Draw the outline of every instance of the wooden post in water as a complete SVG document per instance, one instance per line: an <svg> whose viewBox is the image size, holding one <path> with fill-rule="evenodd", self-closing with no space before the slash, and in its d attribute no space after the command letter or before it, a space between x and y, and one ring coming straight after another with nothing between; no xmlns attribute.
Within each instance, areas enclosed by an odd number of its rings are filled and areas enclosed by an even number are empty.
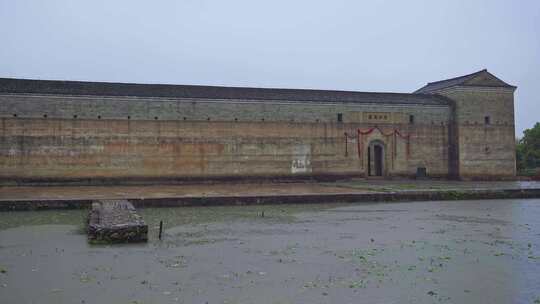
<svg viewBox="0 0 540 304"><path fill-rule="evenodd" d="M161 240L162 236L163 221L160 221L159 230L159 240Z"/></svg>

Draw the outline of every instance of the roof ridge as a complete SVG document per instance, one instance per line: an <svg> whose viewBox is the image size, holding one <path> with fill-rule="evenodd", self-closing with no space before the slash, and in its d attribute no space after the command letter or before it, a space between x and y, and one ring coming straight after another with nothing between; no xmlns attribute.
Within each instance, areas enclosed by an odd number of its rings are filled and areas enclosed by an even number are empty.
<svg viewBox="0 0 540 304"><path fill-rule="evenodd" d="M482 70L472 73L465 75L455 77L441 80L436 81L432 82L428 82L427 84L434 84L449 81L455 80L463 78L467 78L473 76L474 76L483 72L487 72L487 69L482 69Z"/></svg>
<svg viewBox="0 0 540 304"><path fill-rule="evenodd" d="M403 92L371 92L336 90L308 89L280 88L236 87L200 85L154 84L130 83L97 82L66 80L40 80L30 79L0 78L0 93L64 95L77 96L101 96L167 98L179 98L253 101L280 101L319 102L350 103L379 103L402 104L447 104L447 101L429 94L419 94Z"/></svg>
<svg viewBox="0 0 540 304"><path fill-rule="evenodd" d="M317 92L346 93L373 94L398 95L410 95L430 97L432 96L428 94L403 92L388 92L366 91L343 90L339 89L327 89L305 88L295 88L273 87L238 86L194 84L183 84L161 83L124 82L95 81L73 80L51 79L14 78L4 77L0 77L0 81L18 81L41 82L68 83L89 84L123 85L134 86L154 86L196 88L234 89L257 90L289 91ZM2 91L2 87L0 85L0 92Z"/></svg>
<svg viewBox="0 0 540 304"><path fill-rule="evenodd" d="M489 79L493 79L499 82L495 84L491 84L479 85L481 86L506 87L510 87L515 88L515 86L510 85L497 77L491 73L487 69L483 69L476 72L461 76L446 79L433 82L429 82L412 93L429 93L434 92L451 87L460 86L471 86L470 82L483 73L487 74Z"/></svg>

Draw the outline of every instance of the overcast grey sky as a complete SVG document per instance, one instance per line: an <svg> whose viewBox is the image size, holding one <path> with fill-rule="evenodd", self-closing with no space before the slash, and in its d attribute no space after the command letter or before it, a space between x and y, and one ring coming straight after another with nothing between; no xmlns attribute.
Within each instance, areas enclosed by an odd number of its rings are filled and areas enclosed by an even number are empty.
<svg viewBox="0 0 540 304"><path fill-rule="evenodd" d="M485 68L508 83L519 86L516 95L516 134L521 135L522 131L540 120L540 0L518 1L438 1L428 0L424 1L292 0L184 0L168 1L102 0L82 1L0 0L0 77L158 83L331 89L370 91L411 92L428 82L470 73Z"/></svg>

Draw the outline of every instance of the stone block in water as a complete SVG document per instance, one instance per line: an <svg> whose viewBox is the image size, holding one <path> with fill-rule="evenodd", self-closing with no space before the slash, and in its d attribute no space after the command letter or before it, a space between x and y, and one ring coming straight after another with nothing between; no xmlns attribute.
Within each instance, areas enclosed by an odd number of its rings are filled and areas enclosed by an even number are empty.
<svg viewBox="0 0 540 304"><path fill-rule="evenodd" d="M133 205L126 200L100 200L92 203L92 208L89 214L87 232L89 241L93 243L119 243L142 242L146 242L148 237L148 227L142 218L137 213Z"/></svg>

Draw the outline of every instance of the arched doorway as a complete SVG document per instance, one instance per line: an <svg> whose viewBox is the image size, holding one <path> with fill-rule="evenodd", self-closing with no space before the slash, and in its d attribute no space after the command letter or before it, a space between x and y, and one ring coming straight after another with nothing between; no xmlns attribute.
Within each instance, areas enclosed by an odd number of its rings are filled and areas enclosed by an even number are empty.
<svg viewBox="0 0 540 304"><path fill-rule="evenodd" d="M369 144L367 156L368 156L368 176L384 176L384 161L385 157L384 152L384 145L380 140L375 140Z"/></svg>

